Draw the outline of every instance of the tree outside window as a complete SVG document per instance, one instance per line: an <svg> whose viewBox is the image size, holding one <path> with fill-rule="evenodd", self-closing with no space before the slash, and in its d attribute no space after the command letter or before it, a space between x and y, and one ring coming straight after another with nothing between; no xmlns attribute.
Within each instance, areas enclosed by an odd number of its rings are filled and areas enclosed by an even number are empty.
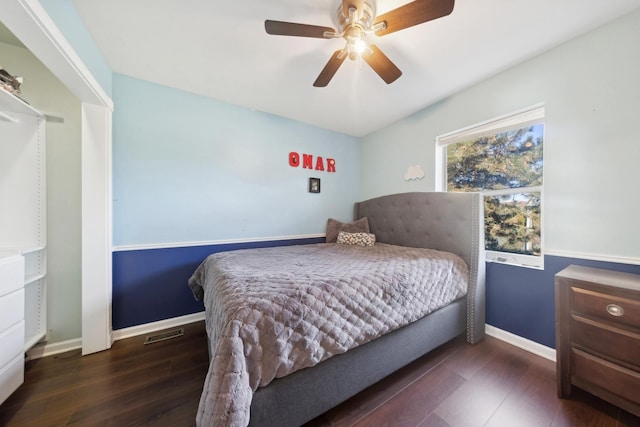
<svg viewBox="0 0 640 427"><path fill-rule="evenodd" d="M439 185L443 191L480 192L485 196L485 245L488 260L542 267L542 196L543 172L544 108L538 108L476 126L439 138L437 145L442 154L442 181Z"/></svg>

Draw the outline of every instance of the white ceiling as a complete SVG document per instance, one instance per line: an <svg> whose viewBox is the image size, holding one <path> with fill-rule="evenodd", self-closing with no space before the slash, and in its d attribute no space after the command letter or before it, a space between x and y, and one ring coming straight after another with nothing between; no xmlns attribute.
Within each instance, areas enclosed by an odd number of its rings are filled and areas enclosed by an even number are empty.
<svg viewBox="0 0 640 427"><path fill-rule="evenodd" d="M640 7L640 0L457 0L452 15L372 40L404 73L396 82L388 86L363 62L346 60L326 88L314 88L312 84L334 51L343 48L344 39L331 40L266 35L263 20L269 19L335 27L332 20L337 0L72 0L80 15L113 71L138 78L355 136L363 136L388 125L483 79ZM404 4L407 0L378 0L378 15Z"/></svg>

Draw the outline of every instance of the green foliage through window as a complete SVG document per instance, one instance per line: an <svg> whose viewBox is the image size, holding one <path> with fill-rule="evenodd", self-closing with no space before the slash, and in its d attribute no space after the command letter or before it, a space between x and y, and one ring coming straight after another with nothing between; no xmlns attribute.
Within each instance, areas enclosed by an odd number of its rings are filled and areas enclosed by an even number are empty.
<svg viewBox="0 0 640 427"><path fill-rule="evenodd" d="M542 185L542 175L543 159L542 155L543 141L543 124L538 124L533 126L499 133L453 144L447 145L447 190L467 192L529 187Z"/></svg>
<svg viewBox="0 0 640 427"><path fill-rule="evenodd" d="M543 182L543 135L544 125L539 123L458 142L451 143L446 146L446 181L447 191L482 192L485 197L485 229L486 249L495 251L537 256L541 256L541 189Z"/></svg>
<svg viewBox="0 0 640 427"><path fill-rule="evenodd" d="M520 193L497 196L485 196L485 248L489 250L539 256L541 255L540 203L540 193Z"/></svg>

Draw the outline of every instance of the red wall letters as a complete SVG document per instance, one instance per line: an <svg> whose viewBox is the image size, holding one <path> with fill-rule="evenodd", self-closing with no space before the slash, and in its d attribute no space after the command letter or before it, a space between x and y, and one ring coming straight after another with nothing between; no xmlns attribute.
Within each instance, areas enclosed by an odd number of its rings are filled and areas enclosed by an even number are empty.
<svg viewBox="0 0 640 427"><path fill-rule="evenodd" d="M318 171L325 171L325 162L326 164L326 172L333 173L331 172L336 172L336 164L335 160L331 158L326 158L326 163L322 156L316 156L315 161L315 168L314 165L314 156L310 154L303 153L302 157L296 152L289 152L289 163L291 167L299 167L302 163L302 168L309 169L314 169Z"/></svg>

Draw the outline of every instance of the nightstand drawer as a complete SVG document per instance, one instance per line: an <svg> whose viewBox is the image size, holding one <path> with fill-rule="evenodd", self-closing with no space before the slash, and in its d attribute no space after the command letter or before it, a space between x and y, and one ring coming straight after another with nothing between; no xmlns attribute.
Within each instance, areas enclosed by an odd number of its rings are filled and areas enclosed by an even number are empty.
<svg viewBox="0 0 640 427"><path fill-rule="evenodd" d="M640 404L640 373L618 366L576 349L572 349L572 381L590 391L594 386L618 396L622 397L626 400L636 405Z"/></svg>
<svg viewBox="0 0 640 427"><path fill-rule="evenodd" d="M606 358L616 359L631 365L640 372L640 335L627 330L615 328L584 318L574 316L571 322L571 339L572 345L583 347L586 351L599 353Z"/></svg>
<svg viewBox="0 0 640 427"><path fill-rule="evenodd" d="M573 287L571 288L572 310L575 313L579 313L599 318L607 321L629 326L640 329L640 302L628 299L604 294L589 290Z"/></svg>
<svg viewBox="0 0 640 427"><path fill-rule="evenodd" d="M567 398L571 396L573 386L578 387L622 408L640 417L640 275L573 265L555 274L556 320L557 391L559 397Z"/></svg>

